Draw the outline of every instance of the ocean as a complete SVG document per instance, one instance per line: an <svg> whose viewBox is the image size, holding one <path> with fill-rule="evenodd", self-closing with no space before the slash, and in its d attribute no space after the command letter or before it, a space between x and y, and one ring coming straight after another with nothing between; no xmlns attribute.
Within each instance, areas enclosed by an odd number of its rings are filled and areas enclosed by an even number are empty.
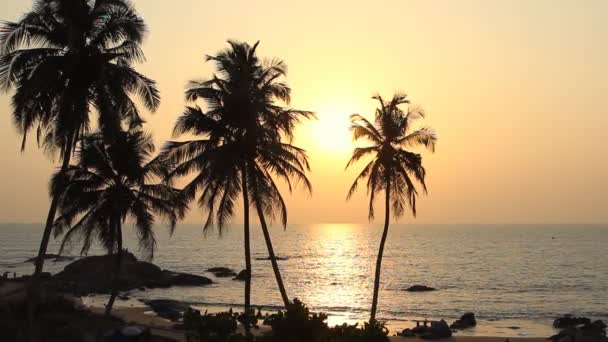
<svg viewBox="0 0 608 342"><path fill-rule="evenodd" d="M553 333L550 322L559 316L567 313L608 320L608 225L395 225L391 226L384 256L378 318L385 321L393 331L413 325L413 319L446 319L449 323L465 312L473 311L478 319L478 327L458 334L484 336L547 336ZM368 318L373 286L373 273L382 226L370 224L312 224L270 228L277 255L286 259L279 262L289 296L301 298L312 310L329 313L329 324L364 321ZM230 307L237 309L242 302L243 283L229 278L215 278L204 270L213 267L229 267L237 272L244 268L242 226L236 223L223 230L221 237L215 230L204 234L201 225L179 225L172 237L163 225L156 228L158 245L153 262L166 269L203 275L213 279L215 284L207 287L158 289L128 293L132 300L118 305L137 305L139 299L169 298L185 301L201 309L224 310ZM30 274L34 266L23 261L36 255L43 225L0 224L0 273ZM252 251L253 255L252 304L275 311L281 303L266 250L260 227L252 224ZM404 291L408 287L415 284L428 285L439 290L422 293ZM137 255L137 243L131 230L126 227L126 246ZM45 270L56 273L68 263L47 261ZM60 241L53 241L48 253L56 253ZM67 255L79 255L79 247L76 243ZM90 254L101 253L95 247Z"/></svg>

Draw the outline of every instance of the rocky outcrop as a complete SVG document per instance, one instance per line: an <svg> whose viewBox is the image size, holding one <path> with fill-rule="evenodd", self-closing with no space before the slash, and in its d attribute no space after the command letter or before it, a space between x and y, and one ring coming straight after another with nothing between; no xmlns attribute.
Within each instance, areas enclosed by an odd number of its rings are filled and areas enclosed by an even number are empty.
<svg viewBox="0 0 608 342"><path fill-rule="evenodd" d="M438 321L423 321L424 325L420 325L420 321L417 321L417 327L410 329L405 329L396 335L404 337L414 337L418 336L424 339L440 339L447 338L452 336L452 331L445 320L440 320Z"/></svg>
<svg viewBox="0 0 608 342"><path fill-rule="evenodd" d="M437 289L428 286L422 285L414 285L409 287L404 291L413 292L421 292L436 291Z"/></svg>
<svg viewBox="0 0 608 342"><path fill-rule="evenodd" d="M76 259L76 257L64 256L59 255L55 254L46 254L43 259L46 260L52 260L56 262L69 261ZM26 263L35 263L37 259L37 257L33 257L23 261Z"/></svg>
<svg viewBox="0 0 608 342"><path fill-rule="evenodd" d="M183 317L183 313L189 308L189 305L183 302L178 301L174 300L160 299L155 300L148 300L143 302L150 307L158 316L172 321L176 321Z"/></svg>
<svg viewBox="0 0 608 342"><path fill-rule="evenodd" d="M554 320L553 325L556 328L562 328L575 327L579 325L584 325L592 323L590 322L592 321L588 318L584 317L576 317L569 314L567 314Z"/></svg>
<svg viewBox="0 0 608 342"><path fill-rule="evenodd" d="M107 293L112 285L115 263L115 255L106 255L104 256L93 256L74 261L65 267L63 271L54 276L53 279L62 290L78 294L101 293ZM177 286L201 286L211 284L211 279L201 276L162 270L157 266L151 263L138 260L133 254L124 252L122 256L122 265L119 277L119 287L121 291L127 291L144 287L151 288Z"/></svg>
<svg viewBox="0 0 608 342"><path fill-rule="evenodd" d="M459 330L464 329L470 328L476 326L476 321L474 313L470 312L463 314L460 319L457 320L450 325L450 328Z"/></svg>
<svg viewBox="0 0 608 342"><path fill-rule="evenodd" d="M224 267L214 267L206 270L206 272L212 273L215 277L225 278L228 277L233 277L237 275L232 269Z"/></svg>
<svg viewBox="0 0 608 342"><path fill-rule="evenodd" d="M275 256L275 260L280 261L284 261L289 259L290 258L286 257ZM270 257L258 257L254 259L260 261L265 260L270 260Z"/></svg>
<svg viewBox="0 0 608 342"><path fill-rule="evenodd" d="M606 336L606 324L600 320L587 323L582 325L574 326L570 326L564 329L557 334L550 337L547 339L557 342L608 342L608 338ZM574 323L576 321L570 321ZM577 321L581 322L582 320Z"/></svg>
<svg viewBox="0 0 608 342"><path fill-rule="evenodd" d="M243 270L239 272L233 279L234 280L242 281L246 281L248 277L248 273L247 270Z"/></svg>

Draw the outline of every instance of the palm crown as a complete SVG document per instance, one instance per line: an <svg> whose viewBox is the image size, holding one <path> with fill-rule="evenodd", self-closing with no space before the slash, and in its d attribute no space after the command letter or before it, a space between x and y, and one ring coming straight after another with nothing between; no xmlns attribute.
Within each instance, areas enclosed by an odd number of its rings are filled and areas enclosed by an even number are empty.
<svg viewBox="0 0 608 342"><path fill-rule="evenodd" d="M286 181L291 191L292 181L300 182L308 189L312 188L304 173L309 169L306 151L281 141L281 137L292 138L295 125L303 118L313 117L312 112L286 108L276 104L277 100L288 103L290 99L290 88L279 79L287 73L285 63L277 59L262 63L255 54L257 43L252 46L245 43L230 42L231 48L213 56L207 56L207 60L216 62L219 76L215 75L208 81L190 81L186 91L187 100L194 105L187 107L184 114L178 119L174 131L175 137L187 134L203 137L202 139L179 142L169 142L164 149L164 155L176 166L171 175L177 177L196 172L197 176L183 188L192 199L200 190L199 205L207 210L209 216L204 228L209 228L216 220L221 229L233 214L234 203L242 189L242 177L248 177L252 201L259 201L267 215L274 217L279 214L282 223L286 225L287 213L285 203L271 175L276 176ZM206 105L206 111L194 103L202 99Z"/></svg>
<svg viewBox="0 0 608 342"><path fill-rule="evenodd" d="M135 126L143 122L135 105L130 96L137 95L148 109L155 110L159 104L160 98L155 82L138 73L129 65L135 61L142 61L144 57L140 47L146 31L146 26L127 0L37 0L30 12L17 22L5 22L0 28L0 86L6 90L14 87L15 91L12 101L14 121L17 128L23 136L23 148L29 131L35 130L39 142L52 152L58 148L68 153L72 151L75 142L90 129L89 106L93 106L98 114L98 126L107 135L119 133L121 124Z"/></svg>
<svg viewBox="0 0 608 342"><path fill-rule="evenodd" d="M65 175L57 172L52 183L53 187L60 182L67 185L59 197L59 216L55 222L55 234L60 235L67 229L61 250L75 237L81 238L83 242L82 253L86 253L94 240L100 241L105 250L110 253L118 253L120 246L119 242L121 225L129 218L133 221L140 244L140 248L148 257L152 257L156 243L153 227L156 215L167 220L172 232L178 220L183 217L187 206L187 201L181 192L167 184L154 182L166 176L166 171L161 159L152 157L154 147L150 136L139 130L121 134L115 143L106 144L99 133L86 137L77 153L77 165L71 167Z"/></svg>
<svg viewBox="0 0 608 342"><path fill-rule="evenodd" d="M376 109L374 125L359 114L351 115L353 139L364 139L372 143L372 146L355 148L347 168L363 158L371 156L371 159L356 178L349 191L347 199L353 195L361 181L367 179L367 189L370 196L369 205L369 215L370 219L374 217L374 203L375 195L390 186L393 214L397 217L402 215L406 207L410 207L414 215L416 214L416 198L418 194L415 182L419 183L426 192L425 177L425 170L422 165L422 159L420 155L405 149L422 145L434 151L437 138L435 131L427 127L415 128L413 124L417 120L424 117L424 112L414 108L408 108L405 112L398 106L410 103L405 94L396 94L388 103L378 95L373 97L379 102L380 108Z"/></svg>

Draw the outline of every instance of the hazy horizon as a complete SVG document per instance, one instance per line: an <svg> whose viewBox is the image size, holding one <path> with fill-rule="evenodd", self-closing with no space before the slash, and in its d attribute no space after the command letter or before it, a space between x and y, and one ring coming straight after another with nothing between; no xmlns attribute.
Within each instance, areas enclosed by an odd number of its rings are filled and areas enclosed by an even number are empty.
<svg viewBox="0 0 608 342"><path fill-rule="evenodd" d="M135 68L159 83L163 103L156 114L147 114L145 129L153 133L157 147L170 138L174 122L185 106L183 91L187 80L211 77L214 65L204 62L204 56L225 48L227 38L252 43L260 39L259 56L283 58L289 67L287 81L292 89L292 107L317 111L320 120L301 124L296 133L296 144L308 150L311 160L312 197L299 190L286 196L291 224L330 223L367 223L367 202L364 190L346 203L346 192L362 165L343 171L354 145L348 134L348 114L357 113L370 117L376 105L370 97L377 92L386 97L401 89L428 114L422 124L437 129L439 140L435 154L420 150L428 175L429 196L420 196L416 221L406 214L398 223L435 224L607 224L608 182L608 142L603 139L608 128L608 26L606 1L468 1L452 2L430 1L391 1L362 4L344 1L324 2L317 0L301 3L228 1L210 3L188 0L171 3L134 0L135 8L145 19L150 31L143 48L148 60ZM0 95L0 151L4 157L0 181L0 222L36 224L45 220L49 203L47 186L50 174L56 166L36 146L33 138L24 154L19 152L21 141L12 124L9 93ZM0 4L1 20L15 21L32 6L32 1L6 0ZM203 213L194 206L183 223L203 224ZM240 224L242 215L238 211L231 223Z"/></svg>

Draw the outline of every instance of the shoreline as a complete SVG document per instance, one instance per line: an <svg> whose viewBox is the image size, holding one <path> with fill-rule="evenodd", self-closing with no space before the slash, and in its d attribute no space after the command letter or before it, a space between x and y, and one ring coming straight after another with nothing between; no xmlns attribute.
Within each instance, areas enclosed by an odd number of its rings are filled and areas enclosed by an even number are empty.
<svg viewBox="0 0 608 342"><path fill-rule="evenodd" d="M510 338L535 339L544 339L560 331L552 327L552 320L543 321L528 319L497 319L493 320L477 319L477 326L455 332L453 337L492 337L502 339ZM161 318L148 306L135 296L127 300L117 299L115 306L121 316L135 311L137 316L148 319L157 318L159 322L174 324L174 322ZM390 335L394 335L405 328L411 328L415 326L414 320L420 319L417 317L404 317L398 320L387 320L386 325L390 332ZM85 306L94 310L102 310L104 305L107 300L107 296L101 295L95 295L80 298ZM239 311L240 305L192 305L193 308L202 312L217 313L231 309ZM328 325L333 326L345 323L354 324L357 320L349 319L346 315L342 315L329 313ZM262 310L263 313L274 313L274 310Z"/></svg>

